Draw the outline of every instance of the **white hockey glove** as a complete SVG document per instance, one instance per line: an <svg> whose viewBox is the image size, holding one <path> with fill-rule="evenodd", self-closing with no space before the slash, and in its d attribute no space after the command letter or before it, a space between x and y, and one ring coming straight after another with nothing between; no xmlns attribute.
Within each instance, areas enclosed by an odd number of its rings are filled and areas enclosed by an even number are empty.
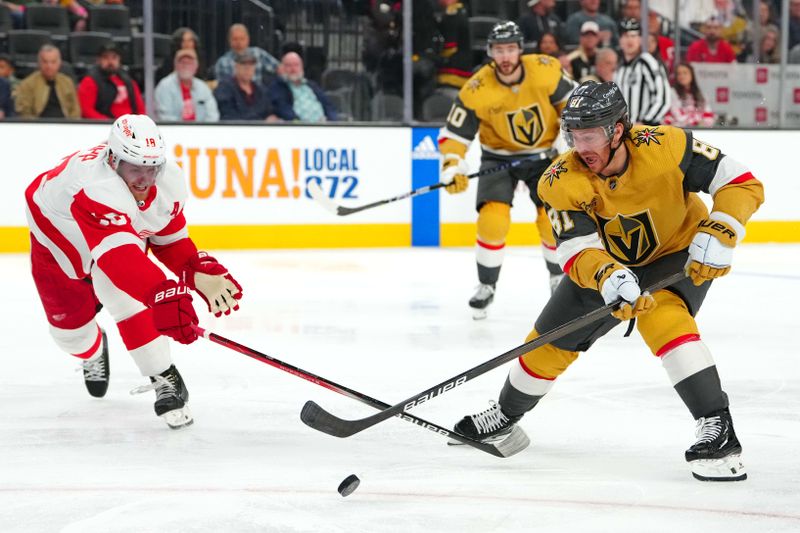
<svg viewBox="0 0 800 533"><path fill-rule="evenodd" d="M736 219L724 213L718 212L712 212L707 219L700 222L697 233L689 246L689 259L686 266L687 275L691 278L694 284L698 286L707 281L726 275L730 270L734 246L744 237L745 229Z"/></svg>
<svg viewBox="0 0 800 533"><path fill-rule="evenodd" d="M445 189L449 194L460 193L466 191L468 187L469 179L467 175L468 167L464 159L454 154L446 154L440 174L440 182L446 184Z"/></svg>
<svg viewBox="0 0 800 533"><path fill-rule="evenodd" d="M599 290L606 304L610 304L619 301L623 302L616 311L612 312L613 316L622 321L629 320L652 310L656 305L654 298L648 293L642 293L635 274L621 265L612 263L604 266L598 272L597 277Z"/></svg>
<svg viewBox="0 0 800 533"><path fill-rule="evenodd" d="M223 314L229 315L231 311L239 310L239 301L242 297L242 289L238 282L231 276L226 268L204 252L199 252L196 256L190 259L184 268L183 275L184 282L204 299L209 309L217 318Z"/></svg>

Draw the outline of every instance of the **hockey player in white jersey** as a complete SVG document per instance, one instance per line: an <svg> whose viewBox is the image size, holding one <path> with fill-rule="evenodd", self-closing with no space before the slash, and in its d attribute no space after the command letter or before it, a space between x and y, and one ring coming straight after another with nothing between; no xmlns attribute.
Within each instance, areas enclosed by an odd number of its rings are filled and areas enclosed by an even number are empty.
<svg viewBox="0 0 800 533"><path fill-rule="evenodd" d="M151 383L135 391L156 391L155 413L174 429L194 422L188 406L188 390L172 361L167 336L186 345L198 339L193 326L198 323L190 290L199 294L217 317L237 309L243 293L239 284L217 260L198 250L187 231L183 210L188 194L181 168L165 159L165 145L156 124L146 115L123 115L112 124L108 142L66 156L56 167L38 176L26 190L26 210L30 229L32 274L56 344L66 352L81 359L86 387L92 396L103 397L108 389L109 370L108 347L105 332L100 329L94 316L104 306L115 320L123 342L143 375L149 377ZM147 256L148 248L179 280L169 279Z"/></svg>

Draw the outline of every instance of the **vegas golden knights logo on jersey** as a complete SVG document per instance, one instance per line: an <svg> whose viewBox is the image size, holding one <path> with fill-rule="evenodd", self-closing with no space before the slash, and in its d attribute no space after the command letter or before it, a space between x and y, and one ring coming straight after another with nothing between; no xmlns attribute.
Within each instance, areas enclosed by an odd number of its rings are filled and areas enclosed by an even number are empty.
<svg viewBox="0 0 800 533"><path fill-rule="evenodd" d="M526 108L522 108L506 114L506 116L511 136L516 143L527 147L531 147L535 145L544 132L544 124L538 104L535 104Z"/></svg>
<svg viewBox="0 0 800 533"><path fill-rule="evenodd" d="M641 263L651 256L658 246L658 241L649 209L632 215L625 215L619 214L610 220L597 215L597 219L600 223L600 231L607 251L612 257L625 264L633 265Z"/></svg>

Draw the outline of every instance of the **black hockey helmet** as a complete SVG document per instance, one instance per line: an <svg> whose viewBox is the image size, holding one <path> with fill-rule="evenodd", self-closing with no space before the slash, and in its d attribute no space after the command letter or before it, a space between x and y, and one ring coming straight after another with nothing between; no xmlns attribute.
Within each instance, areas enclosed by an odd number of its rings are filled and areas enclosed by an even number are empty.
<svg viewBox="0 0 800 533"><path fill-rule="evenodd" d="M517 43L522 49L523 41L523 35L518 25L512 21L501 21L494 25L488 35L487 40L487 54L491 55L490 52L491 46L494 44Z"/></svg>
<svg viewBox="0 0 800 533"><path fill-rule="evenodd" d="M604 129L609 139L613 138L613 133L616 123L621 122L626 131L632 127L628 117L628 107L619 87L615 82L598 83L594 81L586 81L579 85L571 94L561 114L561 128L568 145L573 146L570 131L600 127Z"/></svg>
<svg viewBox="0 0 800 533"><path fill-rule="evenodd" d="M641 26L640 22L636 19L632 18L624 19L619 23L619 34L621 35L628 32L637 32L641 35Z"/></svg>

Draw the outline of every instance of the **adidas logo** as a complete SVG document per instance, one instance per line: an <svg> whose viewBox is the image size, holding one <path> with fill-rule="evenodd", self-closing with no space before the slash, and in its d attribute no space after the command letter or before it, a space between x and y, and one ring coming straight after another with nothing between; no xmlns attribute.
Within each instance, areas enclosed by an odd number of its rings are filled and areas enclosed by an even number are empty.
<svg viewBox="0 0 800 533"><path fill-rule="evenodd" d="M430 135L426 135L412 150L412 159L438 159L440 156L436 143Z"/></svg>

